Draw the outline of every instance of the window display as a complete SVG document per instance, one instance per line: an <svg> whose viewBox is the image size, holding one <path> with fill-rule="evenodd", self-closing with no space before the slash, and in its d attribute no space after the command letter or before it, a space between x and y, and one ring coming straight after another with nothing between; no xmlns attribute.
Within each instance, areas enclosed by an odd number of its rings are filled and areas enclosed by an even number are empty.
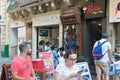
<svg viewBox="0 0 120 80"><path fill-rule="evenodd" d="M78 29L76 25L68 25L64 26L64 46L66 50L74 49L76 52L78 44L78 39L77 35L78 31L77 32Z"/></svg>

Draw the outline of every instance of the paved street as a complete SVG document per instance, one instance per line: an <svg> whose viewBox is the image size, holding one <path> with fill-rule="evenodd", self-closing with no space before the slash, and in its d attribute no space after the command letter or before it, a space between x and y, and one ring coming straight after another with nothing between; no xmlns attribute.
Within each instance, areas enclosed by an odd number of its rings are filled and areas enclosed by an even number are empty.
<svg viewBox="0 0 120 80"><path fill-rule="evenodd" d="M8 57L9 58L4 58L0 56L0 74L2 71L2 65L5 64L10 64L12 61L12 59Z"/></svg>

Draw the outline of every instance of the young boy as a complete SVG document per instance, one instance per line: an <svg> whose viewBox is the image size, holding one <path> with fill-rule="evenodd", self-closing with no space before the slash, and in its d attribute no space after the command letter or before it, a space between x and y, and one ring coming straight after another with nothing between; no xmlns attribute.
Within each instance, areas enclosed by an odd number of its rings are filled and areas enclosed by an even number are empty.
<svg viewBox="0 0 120 80"><path fill-rule="evenodd" d="M120 55L115 55L115 64L114 62L115 70L115 80L119 80L120 70Z"/></svg>

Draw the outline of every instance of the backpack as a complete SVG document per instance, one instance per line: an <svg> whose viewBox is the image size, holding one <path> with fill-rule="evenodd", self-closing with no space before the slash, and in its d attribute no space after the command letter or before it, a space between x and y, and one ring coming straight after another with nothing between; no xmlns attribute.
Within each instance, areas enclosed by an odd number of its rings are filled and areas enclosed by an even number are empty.
<svg viewBox="0 0 120 80"><path fill-rule="evenodd" d="M108 52L106 51L103 55L102 52L102 45L108 41L104 41L103 43L100 43L99 39L98 41L98 45L94 48L93 53L93 57L95 60L99 60Z"/></svg>

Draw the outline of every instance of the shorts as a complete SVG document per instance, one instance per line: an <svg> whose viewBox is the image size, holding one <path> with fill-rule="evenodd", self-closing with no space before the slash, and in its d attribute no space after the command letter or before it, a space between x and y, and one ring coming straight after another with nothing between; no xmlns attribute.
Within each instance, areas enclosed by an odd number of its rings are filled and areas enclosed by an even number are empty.
<svg viewBox="0 0 120 80"><path fill-rule="evenodd" d="M115 71L115 75L119 75L120 73L120 69L116 70Z"/></svg>
<svg viewBox="0 0 120 80"><path fill-rule="evenodd" d="M97 65L95 65L97 75L98 74L109 74L109 66L108 62L103 62L97 61Z"/></svg>

